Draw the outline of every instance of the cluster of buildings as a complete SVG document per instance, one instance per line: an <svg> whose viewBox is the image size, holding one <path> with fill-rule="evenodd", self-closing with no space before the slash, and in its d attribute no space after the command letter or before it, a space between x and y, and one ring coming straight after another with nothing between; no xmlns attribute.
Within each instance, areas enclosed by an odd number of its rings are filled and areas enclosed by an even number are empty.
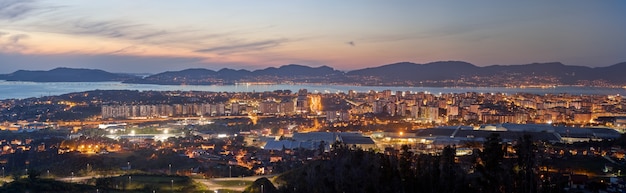
<svg viewBox="0 0 626 193"><path fill-rule="evenodd" d="M216 104L210 104L204 103L202 104L165 104L143 105L102 105L102 119L117 118L138 118L161 117L184 116L201 116L205 115L220 116L230 114L235 115L239 114L238 102L230 105L232 110L226 111L226 105L222 103Z"/></svg>
<svg viewBox="0 0 626 193"><path fill-rule="evenodd" d="M608 128L581 128L575 127L555 126L544 124L488 124L475 127L467 126L454 126L431 128L405 132L383 132L375 133L371 136L375 138L380 148L396 147L400 145L410 145L422 150L439 150L446 146L452 146L463 147L475 143L481 144L486 141L489 136L495 133L499 135L503 142L511 143L520 139L525 135L529 135L532 139L552 143L568 143L611 140L617 139L622 136L618 131Z"/></svg>
<svg viewBox="0 0 626 193"><path fill-rule="evenodd" d="M596 128L590 127L586 128L557 126L545 124L506 124L487 124L474 127L470 126L448 126L415 130L403 132L373 132L369 133L347 132L322 132L292 133L279 136L265 135L257 140L262 142L260 147L265 150L293 150L297 149L316 150L322 149L329 150L335 142L339 142L350 147L358 147L366 150L371 149L375 150L398 149L403 145L409 145L413 150L428 153L438 152L446 146L453 146L458 147L459 153L472 149L471 144L483 144L491 134L498 134L504 143L513 143L528 135L531 139L548 143L568 143L613 140L620 138L622 134L611 128Z"/></svg>
<svg viewBox="0 0 626 193"><path fill-rule="evenodd" d="M6 122L2 124L0 124L0 131L4 131L25 132L30 132L48 128L55 129L59 127L56 123L48 122L40 122L32 121L34 122L24 121L20 121L18 122L12 123Z"/></svg>
<svg viewBox="0 0 626 193"><path fill-rule="evenodd" d="M555 142L570 142L617 138L626 125L626 111L623 107L626 103L620 95L589 95L549 94L541 95L529 94L477 93L473 92L450 94L436 94L425 92L393 91L389 90L360 93L353 91L346 93L310 93L306 90L301 90L296 93L289 93L280 97L254 97L233 98L227 103L132 105L102 105L102 118L154 117L161 116L212 116L257 114L283 116L296 115L312 115L316 119L322 116L328 123L357 121L367 116L401 117L403 121L415 123L433 123L443 125L484 125L478 128L470 127L441 128L420 130L416 133L407 132L398 140L418 141L424 144L436 144L440 143L457 144L462 141L478 140L489 132L503 132L504 136L513 133L512 138L516 139L523 133L530 133L538 139ZM300 140L299 134L288 140L276 141L268 141L268 148L291 147L313 147L318 145L319 141L311 140ZM561 125L598 125L611 127L617 130L563 127L550 126L557 123ZM329 102L348 104L340 108L331 108ZM347 134L328 133L334 136L334 141ZM426 137L420 139L420 133L435 130ZM250 93L239 93L239 95L253 95ZM333 137L322 137L326 141Z"/></svg>
<svg viewBox="0 0 626 193"><path fill-rule="evenodd" d="M365 136L360 133L344 132L311 132L307 133L293 133L292 135L277 139L275 138L263 138L264 143L260 148L267 150L303 149L314 150L318 150L323 148L324 151L329 151L332 146L335 142L339 142L350 147L356 147L367 150L368 149L377 149L375 142L368 136Z"/></svg>
<svg viewBox="0 0 626 193"><path fill-rule="evenodd" d="M254 93L240 93L237 98L232 98L229 102L203 103L136 105L102 105L102 119L117 118L179 116L207 116L248 115L253 114L289 116L302 114L323 116L330 122L352 121L364 114L368 114L404 117L416 122L444 124L452 122L489 123L543 123L589 124L599 117L612 116L626 116L626 111L623 107L626 103L620 95L586 95L552 94L541 95L529 94L479 93L472 92L449 94L436 94L425 92L395 91L388 90L363 93L351 91L347 93L310 93L303 89L296 93L281 96L280 98L259 96L259 98L243 97L239 95L250 95ZM335 104L324 104L327 98L340 98L348 107L334 108L327 108Z"/></svg>
<svg viewBox="0 0 626 193"><path fill-rule="evenodd" d="M626 114L626 109L623 108L626 104L619 95L590 95L550 94L542 95L528 94L478 93L472 92L453 94L435 94L424 92L413 93L400 91L393 93L389 89L381 92L358 93L350 92L347 97L355 106L350 110L352 114L359 114L368 113L407 117L416 121L438 123L448 123L452 121L461 122L468 121L478 123L557 123L576 124L589 124L599 117L606 116L621 116Z"/></svg>
<svg viewBox="0 0 626 193"><path fill-rule="evenodd" d="M307 93L307 89L303 89L291 98L287 97L281 99L273 97L253 99L233 99L232 102L206 103L165 104L152 104L128 105L124 104L120 105L102 105L102 119L140 118L161 117L186 116L219 116L259 114L266 115L285 115L306 114L310 112L319 112L322 110L321 105L321 95Z"/></svg>
<svg viewBox="0 0 626 193"><path fill-rule="evenodd" d="M12 154L19 151L20 152L29 151L32 149L36 151L45 151L47 146L43 143L39 144L33 144L33 139L27 138L29 139L9 139L11 140L4 139L0 139L0 155L11 154ZM7 160L0 160L0 164L2 164Z"/></svg>

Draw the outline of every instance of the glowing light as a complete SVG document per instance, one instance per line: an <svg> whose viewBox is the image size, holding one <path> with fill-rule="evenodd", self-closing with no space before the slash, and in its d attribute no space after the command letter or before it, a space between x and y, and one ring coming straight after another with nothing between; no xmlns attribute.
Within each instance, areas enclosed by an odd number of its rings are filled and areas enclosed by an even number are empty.
<svg viewBox="0 0 626 193"><path fill-rule="evenodd" d="M310 106L311 112L320 112L322 109L321 100L321 96L319 95L309 95L310 99L311 102L309 108Z"/></svg>
<svg viewBox="0 0 626 193"><path fill-rule="evenodd" d="M256 115L252 114L253 115L249 115L248 118L252 121L253 125L256 125L258 120L258 117Z"/></svg>

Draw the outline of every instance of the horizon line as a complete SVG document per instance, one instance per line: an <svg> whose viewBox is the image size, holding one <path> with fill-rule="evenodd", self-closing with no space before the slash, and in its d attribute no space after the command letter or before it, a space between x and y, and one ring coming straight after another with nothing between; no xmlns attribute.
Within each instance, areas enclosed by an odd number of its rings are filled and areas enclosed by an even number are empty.
<svg viewBox="0 0 626 193"><path fill-rule="evenodd" d="M328 67L334 70L343 72L347 72L366 69L377 68L390 65L405 63L410 63L418 65L424 65L436 63L449 62L457 62L470 64L476 67L481 68L493 66L516 66L536 64L552 64L557 63L565 66L580 67L584 67L592 69L599 68L609 67L621 64L626 62L626 61L608 65L609 66L598 66L594 67L590 66L570 65L562 63L557 61L545 62L536 62L521 64L494 64L482 66L473 63L460 60L440 60L438 61L434 61L423 63L419 63L407 61L396 62L392 63L384 64L376 66L343 70L345 69L339 69L332 66L326 65L320 65L316 66L303 64L289 63L291 64L285 64L278 66L271 66L263 68L251 69L240 68L238 69L233 68L225 67L219 69L215 69L199 67L185 68L177 70L164 70L160 72L155 73L145 72L117 72L104 70L101 68L89 68L79 67L79 68L63 66L59 66L46 70L42 69L30 70L21 69L12 72L4 73L5 75L14 73L18 71L49 71L57 69L64 69L62 68L71 69L100 70L111 73L122 74L157 74L167 72L174 72L193 69L211 70L217 72L226 69L234 70L238 71L241 70L245 70L251 72L273 68L279 68L287 66L301 66L313 68Z"/></svg>

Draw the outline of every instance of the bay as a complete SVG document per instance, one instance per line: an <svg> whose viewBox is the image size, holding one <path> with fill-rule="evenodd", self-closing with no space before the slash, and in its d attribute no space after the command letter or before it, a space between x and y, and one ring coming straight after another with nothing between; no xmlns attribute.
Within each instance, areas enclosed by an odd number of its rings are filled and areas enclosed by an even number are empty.
<svg viewBox="0 0 626 193"><path fill-rule="evenodd" d="M457 93L473 92L482 93L505 93L509 94L520 93L543 94L554 94L565 93L577 95L626 95L626 89L622 88L585 87L567 86L560 86L544 88L533 87L529 88L484 87L402 87L380 86L327 85L309 84L283 84L261 85L165 85L139 84L129 84L118 82L47 82L43 83L37 82L0 81L0 99L21 99L33 97L52 96L75 92L80 92L94 90L128 90L151 91L201 91L224 92L259 92L279 90L290 90L295 93L300 89L306 89L310 92L329 93L343 92L346 93L350 90L362 93L372 90L377 91L389 90L396 91L426 92L434 94Z"/></svg>

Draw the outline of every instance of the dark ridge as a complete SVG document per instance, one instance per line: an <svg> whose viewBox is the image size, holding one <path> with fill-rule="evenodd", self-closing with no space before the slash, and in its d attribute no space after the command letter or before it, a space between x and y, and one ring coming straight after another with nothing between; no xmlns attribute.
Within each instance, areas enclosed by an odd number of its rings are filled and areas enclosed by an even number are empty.
<svg viewBox="0 0 626 193"><path fill-rule="evenodd" d="M101 70L89 69L58 68L47 71L37 71L19 70L10 74L0 76L3 79L9 81L21 81L44 82L91 82L114 81L122 81L131 79L136 77L135 76L129 75L112 73Z"/></svg>
<svg viewBox="0 0 626 193"><path fill-rule="evenodd" d="M169 71L152 75L142 78L130 75L109 73L101 70L64 68L59 68L48 71L32 71L20 70L10 74L0 75L0 79L11 81L58 82L80 82L121 81L128 83L178 85L190 84L195 85L226 84L233 84L241 82L264 82L281 83L285 82L302 83L347 84L370 85L405 86L512 86L535 85L586 85L599 86L614 85L623 86L626 82L626 76L622 73L626 71L626 62L604 67L571 66L556 62L509 65L496 65L481 67L462 61L440 61L423 64L419 64L408 62L403 62L343 72L327 66L313 67L295 64L267 68L253 71L224 68L218 71L199 68L189 69L178 71Z"/></svg>

